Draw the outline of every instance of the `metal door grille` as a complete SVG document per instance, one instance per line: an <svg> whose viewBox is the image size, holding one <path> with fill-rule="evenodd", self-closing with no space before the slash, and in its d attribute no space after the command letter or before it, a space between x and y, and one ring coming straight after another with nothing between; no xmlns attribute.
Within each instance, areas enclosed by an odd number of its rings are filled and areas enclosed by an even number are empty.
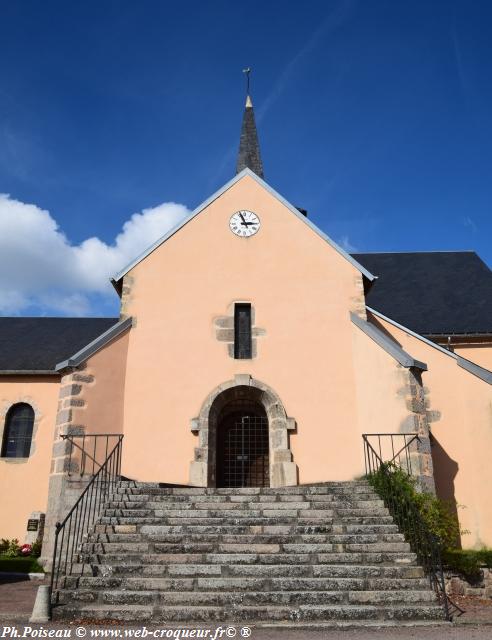
<svg viewBox="0 0 492 640"><path fill-rule="evenodd" d="M248 487L269 486L269 452L268 421L266 417L258 416L240 416L235 415L225 420L219 431L218 462L218 485L224 487Z"/></svg>

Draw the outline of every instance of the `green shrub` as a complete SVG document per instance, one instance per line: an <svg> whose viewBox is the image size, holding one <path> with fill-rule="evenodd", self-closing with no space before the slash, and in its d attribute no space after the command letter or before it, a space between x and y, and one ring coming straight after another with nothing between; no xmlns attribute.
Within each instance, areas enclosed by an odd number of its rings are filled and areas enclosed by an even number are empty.
<svg viewBox="0 0 492 640"><path fill-rule="evenodd" d="M13 539L9 541L7 541L7 547L5 551L4 552L5 556L12 558L17 557L20 553L20 548L18 539Z"/></svg>
<svg viewBox="0 0 492 640"><path fill-rule="evenodd" d="M492 550L489 549L475 550L448 549L443 552L442 557L443 564L445 568L459 573L466 577L469 581L473 582L481 578L481 567L487 567L492 568Z"/></svg>
<svg viewBox="0 0 492 640"><path fill-rule="evenodd" d="M36 558L31 557L9 557L5 555L0 555L0 572L19 573L44 573L43 568L38 563Z"/></svg>
<svg viewBox="0 0 492 640"><path fill-rule="evenodd" d="M489 568L492 568L492 549L483 548L483 549L476 551L477 556L482 566Z"/></svg>
<svg viewBox="0 0 492 640"><path fill-rule="evenodd" d="M455 547L460 538L460 534L467 533L460 530L459 522L456 513L456 504L449 501L441 500L431 493L416 491L416 480L394 464L385 463L380 470L368 477L369 481L381 498L387 503L391 496L401 496L402 501L408 501L415 505L429 530L440 539L443 548Z"/></svg>
<svg viewBox="0 0 492 640"><path fill-rule="evenodd" d="M39 557L41 554L41 550L42 546L40 542L34 542L32 545L32 547L31 556L35 557Z"/></svg>

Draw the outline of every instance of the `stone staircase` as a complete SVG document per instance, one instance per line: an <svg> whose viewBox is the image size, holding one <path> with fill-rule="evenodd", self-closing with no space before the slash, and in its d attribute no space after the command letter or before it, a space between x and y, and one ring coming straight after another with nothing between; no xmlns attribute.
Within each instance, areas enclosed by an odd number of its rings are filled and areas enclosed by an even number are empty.
<svg viewBox="0 0 492 640"><path fill-rule="evenodd" d="M421 569L385 507L365 481L331 483L275 489L263 488L233 489L171 488L156 484L122 481L84 544L73 574L62 579L54 619L116 620L181 624L210 624L226 622L366 625L443 620L443 612Z"/></svg>

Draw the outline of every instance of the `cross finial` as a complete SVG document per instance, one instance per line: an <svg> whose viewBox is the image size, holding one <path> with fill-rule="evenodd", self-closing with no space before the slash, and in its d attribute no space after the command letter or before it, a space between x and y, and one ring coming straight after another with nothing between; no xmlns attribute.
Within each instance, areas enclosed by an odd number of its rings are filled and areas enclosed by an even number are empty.
<svg viewBox="0 0 492 640"><path fill-rule="evenodd" d="M249 96L250 90L250 77L251 69L252 68L248 67L244 69L243 68L243 73L246 74L246 95Z"/></svg>

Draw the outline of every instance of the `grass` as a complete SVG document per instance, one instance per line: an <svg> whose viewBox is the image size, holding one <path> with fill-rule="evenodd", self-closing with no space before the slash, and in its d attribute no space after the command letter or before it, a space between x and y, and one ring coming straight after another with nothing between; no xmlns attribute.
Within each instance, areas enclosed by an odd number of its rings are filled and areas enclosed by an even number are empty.
<svg viewBox="0 0 492 640"><path fill-rule="evenodd" d="M36 557L10 557L0 554L0 572L19 573L44 573L43 568L39 565Z"/></svg>

